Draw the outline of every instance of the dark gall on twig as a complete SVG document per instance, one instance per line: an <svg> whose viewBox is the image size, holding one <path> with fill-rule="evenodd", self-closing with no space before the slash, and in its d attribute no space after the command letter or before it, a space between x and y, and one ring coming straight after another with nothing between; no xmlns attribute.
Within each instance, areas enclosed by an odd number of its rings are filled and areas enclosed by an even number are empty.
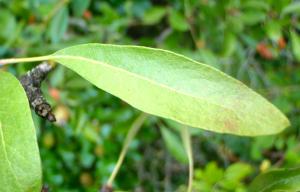
<svg viewBox="0 0 300 192"><path fill-rule="evenodd" d="M41 87L42 82L46 77L51 70L52 70L52 66L45 62L44 62L31 70L24 75L20 77L20 81L27 95L31 108L35 110L35 113L51 122L57 121L56 120L56 119L53 113L52 114L52 109L50 105L45 99L42 94Z"/></svg>
<svg viewBox="0 0 300 192"><path fill-rule="evenodd" d="M100 192L113 192L114 191L112 187L113 186L108 185L104 185L99 191Z"/></svg>
<svg viewBox="0 0 300 192"><path fill-rule="evenodd" d="M47 185L43 185L42 190L41 188L41 192L50 192L49 187Z"/></svg>

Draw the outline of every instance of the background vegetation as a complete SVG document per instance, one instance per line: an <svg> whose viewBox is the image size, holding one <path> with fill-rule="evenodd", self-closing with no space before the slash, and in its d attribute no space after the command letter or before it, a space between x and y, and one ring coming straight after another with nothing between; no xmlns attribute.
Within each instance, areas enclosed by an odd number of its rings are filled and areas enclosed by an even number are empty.
<svg viewBox="0 0 300 192"><path fill-rule="evenodd" d="M299 128L300 124L300 49L299 24L300 2L288 0L185 0L30 0L0 0L0 58L11 57L34 56L48 54L66 46L90 42L139 45L162 48L183 54L196 60L218 68L243 82L267 98L287 115L293 125L278 135L253 138L219 134L192 128L195 165L194 187L195 191L245 191L251 180L258 174L274 167L292 167L300 164ZM120 100L96 88L71 71L59 66L49 77L43 88L54 107L58 121L54 125L34 116L38 131L39 144L43 167L44 181L54 191L95 191L106 182L116 162L128 129L139 112ZM187 183L187 162L180 138L177 134L178 125L172 122L150 117L133 143L115 183L115 188L136 191L184 191ZM18 76L29 70L33 65L27 65L5 68Z"/></svg>

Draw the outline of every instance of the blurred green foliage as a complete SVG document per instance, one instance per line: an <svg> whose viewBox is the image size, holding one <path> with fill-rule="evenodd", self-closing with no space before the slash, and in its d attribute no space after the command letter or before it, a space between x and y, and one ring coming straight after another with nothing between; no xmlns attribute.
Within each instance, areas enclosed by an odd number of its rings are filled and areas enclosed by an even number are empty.
<svg viewBox="0 0 300 192"><path fill-rule="evenodd" d="M270 100L290 118L292 126L279 135L253 138L217 134L192 128L195 169L194 186L195 191L245 191L251 180L259 173L275 167L292 167L300 163L299 127L300 123L300 47L299 24L300 2L288 0L184 0L13 0L0 0L0 58L44 55L64 47L76 44L89 42L143 45L171 50L216 67L247 84ZM139 112L118 99L96 88L73 72L58 66L48 79L43 88L54 107L58 121L55 125L34 116L38 131L39 143L43 166L44 182L54 191L95 191L106 182L115 164L128 129ZM178 124L151 116L131 145L130 150L115 183L115 188L136 191L180 191L185 189L188 174L184 150L173 143L181 144L178 134ZM34 64L4 68L18 76L30 69Z"/></svg>

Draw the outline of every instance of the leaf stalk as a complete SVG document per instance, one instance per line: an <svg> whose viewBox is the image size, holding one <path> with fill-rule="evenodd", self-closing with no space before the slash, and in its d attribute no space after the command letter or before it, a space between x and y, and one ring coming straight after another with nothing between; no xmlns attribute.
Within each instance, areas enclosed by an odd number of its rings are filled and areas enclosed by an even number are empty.
<svg viewBox="0 0 300 192"><path fill-rule="evenodd" d="M185 148L187 153L189 164L189 179L187 192L192 192L193 178L194 173L193 162L192 148L191 143L191 137L187 126L183 126L182 130L181 131L181 135L183 142Z"/></svg>
<svg viewBox="0 0 300 192"><path fill-rule="evenodd" d="M129 145L141 127L147 118L148 116L148 114L144 113L142 113L133 123L126 137L121 153L120 152L119 158L115 167L107 183L108 186L112 186L112 184L121 166L127 152L128 151Z"/></svg>
<svg viewBox="0 0 300 192"><path fill-rule="evenodd" d="M49 56L43 56L33 57L17 58L1 59L0 60L0 66L5 65L17 63L26 62L33 62L42 61L51 60L51 56L47 55Z"/></svg>

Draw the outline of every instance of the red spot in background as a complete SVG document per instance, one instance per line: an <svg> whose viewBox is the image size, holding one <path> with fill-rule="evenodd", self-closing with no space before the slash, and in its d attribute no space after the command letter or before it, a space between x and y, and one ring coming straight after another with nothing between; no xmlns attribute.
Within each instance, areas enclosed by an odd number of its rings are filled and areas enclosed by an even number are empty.
<svg viewBox="0 0 300 192"><path fill-rule="evenodd" d="M49 93L52 98L56 101L59 101L60 99L60 91L58 89L54 88L49 88Z"/></svg>
<svg viewBox="0 0 300 192"><path fill-rule="evenodd" d="M277 42L280 49L284 49L286 46L286 42L284 38L282 37L278 39L278 42Z"/></svg>
<svg viewBox="0 0 300 192"><path fill-rule="evenodd" d="M256 50L260 56L264 58L269 60L272 59L273 59L273 55L269 48L268 47L265 43L260 43L256 46Z"/></svg>
<svg viewBox="0 0 300 192"><path fill-rule="evenodd" d="M90 20L92 17L92 13L88 10L86 10L83 14L83 18L87 20Z"/></svg>
<svg viewBox="0 0 300 192"><path fill-rule="evenodd" d="M36 21L36 17L34 15L30 15L28 19L28 24L34 24Z"/></svg>

